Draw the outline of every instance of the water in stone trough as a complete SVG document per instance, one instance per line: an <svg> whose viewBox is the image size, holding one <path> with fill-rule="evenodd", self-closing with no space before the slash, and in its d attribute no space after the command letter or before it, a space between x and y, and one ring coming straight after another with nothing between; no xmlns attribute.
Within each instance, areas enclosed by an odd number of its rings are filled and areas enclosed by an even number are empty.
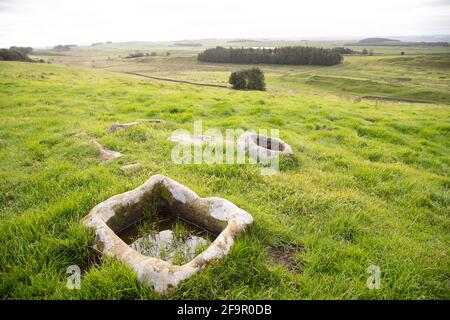
<svg viewBox="0 0 450 320"><path fill-rule="evenodd" d="M198 254L208 247L215 235L204 229L198 226L183 220L173 213L159 210L157 219L152 220L142 219L117 233L120 238L132 248L144 255L161 259L173 264L180 265L185 263L193 259Z"/></svg>

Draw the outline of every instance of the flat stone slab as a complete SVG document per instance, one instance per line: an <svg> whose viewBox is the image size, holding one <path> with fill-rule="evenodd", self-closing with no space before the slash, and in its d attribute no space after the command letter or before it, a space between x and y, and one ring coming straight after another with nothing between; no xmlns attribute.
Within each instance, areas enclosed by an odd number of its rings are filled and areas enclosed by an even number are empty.
<svg viewBox="0 0 450 320"><path fill-rule="evenodd" d="M81 137L86 137L89 135L85 132L81 132L77 133L69 134L70 137L80 138Z"/></svg>
<svg viewBox="0 0 450 320"><path fill-rule="evenodd" d="M205 135L199 135L179 134L174 134L168 138L169 141L176 142L182 144L187 144L198 145L209 144L215 142L222 142L221 138Z"/></svg>
<svg viewBox="0 0 450 320"><path fill-rule="evenodd" d="M212 261L222 259L230 250L237 236L249 228L253 222L252 216L229 201L222 198L213 197L209 198L201 198L195 192L175 181L163 175L154 175L142 185L135 189L112 197L94 207L82 221L84 225L94 230L96 247L103 255L112 257L128 265L136 274L140 282L152 287L156 292L164 293L203 268ZM118 233L144 217L144 209L151 199L155 199L162 202L177 213L183 219L208 230L212 233L218 235L205 250L183 265L176 265L158 258L146 256L126 244L117 234Z"/></svg>
<svg viewBox="0 0 450 320"><path fill-rule="evenodd" d="M113 124L111 127L107 132L108 133L113 133L121 129L125 129L136 125L139 123L137 122L129 122L131 123L119 124Z"/></svg>
<svg viewBox="0 0 450 320"><path fill-rule="evenodd" d="M165 123L165 121L161 119L141 119L136 121L141 122L142 122L154 124L161 124Z"/></svg>
<svg viewBox="0 0 450 320"><path fill-rule="evenodd" d="M99 150L99 154L98 156L99 160L103 161L108 162L122 156L122 153L115 151L110 150L106 148L94 139L93 138L92 142L98 149Z"/></svg>
<svg viewBox="0 0 450 320"><path fill-rule="evenodd" d="M139 163L133 163L131 164L123 165L121 168L122 171L126 173L136 172L142 169L144 167Z"/></svg>
<svg viewBox="0 0 450 320"><path fill-rule="evenodd" d="M158 119L142 119L140 120L135 120L137 121L121 124L113 124L109 130L108 129L107 133L113 133L117 131L122 129L126 129L130 127L135 126L142 122L147 123L155 124L159 124L164 123L164 120Z"/></svg>

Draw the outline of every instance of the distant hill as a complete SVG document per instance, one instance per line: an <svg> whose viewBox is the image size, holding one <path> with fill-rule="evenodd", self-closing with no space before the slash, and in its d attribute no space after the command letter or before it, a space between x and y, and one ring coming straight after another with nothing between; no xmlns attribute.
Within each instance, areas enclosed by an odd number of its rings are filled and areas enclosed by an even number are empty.
<svg viewBox="0 0 450 320"><path fill-rule="evenodd" d="M177 42L172 45L178 46L191 47L201 47L202 45L201 43L187 42Z"/></svg>
<svg viewBox="0 0 450 320"><path fill-rule="evenodd" d="M248 39L236 39L234 40L230 40L226 42L229 43L241 43L250 42L254 42L258 43L263 41Z"/></svg>
<svg viewBox="0 0 450 320"><path fill-rule="evenodd" d="M414 47L419 46L422 47L448 47L449 43L444 41L436 42L415 42L411 41L405 42L395 39L375 37L370 38L366 38L359 41L355 43L349 43L344 45L349 46L391 46Z"/></svg>
<svg viewBox="0 0 450 320"><path fill-rule="evenodd" d="M388 42L400 42L400 40L391 39L387 38L381 38L373 37L371 38L366 38L359 41L358 42L358 43L363 44L376 44Z"/></svg>

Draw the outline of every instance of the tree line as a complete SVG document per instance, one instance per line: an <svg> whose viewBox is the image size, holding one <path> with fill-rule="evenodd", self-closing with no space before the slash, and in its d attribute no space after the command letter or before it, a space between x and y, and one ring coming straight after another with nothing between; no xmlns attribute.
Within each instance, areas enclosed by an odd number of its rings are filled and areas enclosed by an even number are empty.
<svg viewBox="0 0 450 320"><path fill-rule="evenodd" d="M63 45L59 44L59 45L54 46L53 50L56 51L60 52L67 51L71 50L72 47L76 47L76 45Z"/></svg>
<svg viewBox="0 0 450 320"><path fill-rule="evenodd" d="M11 46L10 49L11 50L18 52L25 55L31 54L33 52L33 48L31 47L25 47Z"/></svg>
<svg viewBox="0 0 450 320"><path fill-rule="evenodd" d="M350 49L351 48L339 47L335 47L334 50L342 54L357 54L360 52Z"/></svg>
<svg viewBox="0 0 450 320"><path fill-rule="evenodd" d="M44 63L46 62L42 59L38 59L34 60L29 57L27 53L32 53L33 49L30 47L18 47L14 46L9 49L0 49L0 61L11 61L32 62Z"/></svg>
<svg viewBox="0 0 450 320"><path fill-rule="evenodd" d="M132 58L149 57L149 56L153 57L157 56L157 52L154 51L150 52L143 52L137 51L132 53L131 53L124 57L126 59ZM166 56L170 56L170 52L168 50L165 54Z"/></svg>
<svg viewBox="0 0 450 320"><path fill-rule="evenodd" d="M198 55L198 61L205 62L233 63L244 64L270 64L293 65L320 65L329 66L341 63L343 59L342 55L337 50L331 49L326 49L314 47L293 46L288 47L266 48L230 48L218 47L206 50Z"/></svg>
<svg viewBox="0 0 450 320"><path fill-rule="evenodd" d="M28 55L23 53L19 51L8 49L0 49L0 62L1 60L6 61L16 61L33 62L33 60L32 59L28 57Z"/></svg>

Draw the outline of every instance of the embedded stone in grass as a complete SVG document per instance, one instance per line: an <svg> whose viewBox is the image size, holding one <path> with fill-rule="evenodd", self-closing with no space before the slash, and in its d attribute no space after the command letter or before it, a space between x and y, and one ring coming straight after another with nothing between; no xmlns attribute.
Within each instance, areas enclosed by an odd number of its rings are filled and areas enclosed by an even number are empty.
<svg viewBox="0 0 450 320"><path fill-rule="evenodd" d="M236 236L244 232L254 222L251 215L225 199L213 197L209 198L202 198L190 189L167 177L160 175L155 175L138 188L112 197L94 207L88 215L82 221L84 225L94 230L96 246L103 255L110 256L127 264L137 275L139 281L154 288L158 293L164 293L168 290L177 286L179 282L188 278L214 260L220 260L228 253L235 240ZM168 231L161 235L161 231L168 230L165 225L161 226L160 217L175 217L189 224L202 229L213 238L211 244L203 251L187 262L180 265L175 264L175 253L172 257L172 263L159 258L144 255L128 245L139 239L133 239L133 232L124 233L141 222L150 224L157 219L159 226L149 228L158 232L145 237L149 240L153 240L159 233L159 238L166 236L167 242L170 238ZM191 241L198 244L201 240L193 238L189 234L184 240L185 246L192 247L185 242ZM180 233L174 228L171 232Z"/></svg>
<svg viewBox="0 0 450 320"><path fill-rule="evenodd" d="M179 134L174 134L168 138L169 141L176 142L182 144L189 144L198 145L207 144L215 142L222 142L221 138L205 135L199 135Z"/></svg>
<svg viewBox="0 0 450 320"><path fill-rule="evenodd" d="M89 135L85 132L81 132L77 133L70 134L67 136L78 138L82 137L86 137Z"/></svg>
<svg viewBox="0 0 450 320"><path fill-rule="evenodd" d="M293 155L293 152L291 146L282 140L277 138L269 138L264 135L248 132L246 132L240 136L237 142L237 147L242 150L248 151L250 156L254 158L257 158L262 161L267 161L272 159L278 156L288 156Z"/></svg>
<svg viewBox="0 0 450 320"><path fill-rule="evenodd" d="M113 133L121 129L125 129L138 124L138 122L129 122L131 123L119 124L113 124L109 130L108 129L107 133Z"/></svg>
<svg viewBox="0 0 450 320"><path fill-rule="evenodd" d="M164 120L160 119L141 119L136 121L141 122L142 122L154 124L161 124L165 122Z"/></svg>
<svg viewBox="0 0 450 320"><path fill-rule="evenodd" d="M158 119L142 119L133 122L122 124L113 124L109 130L108 129L107 133L113 133L117 131L122 129L126 129L130 127L138 125L141 122L149 123L154 124L159 124L164 123L164 120Z"/></svg>
<svg viewBox="0 0 450 320"><path fill-rule="evenodd" d="M121 167L121 170L126 173L136 172L142 169L144 167L139 163L133 163L131 164L125 165Z"/></svg>
<svg viewBox="0 0 450 320"><path fill-rule="evenodd" d="M95 140L94 138L92 141L92 143L98 148L99 152L99 156L98 156L101 161L105 161L107 162L122 156L122 153L110 150L106 148Z"/></svg>

